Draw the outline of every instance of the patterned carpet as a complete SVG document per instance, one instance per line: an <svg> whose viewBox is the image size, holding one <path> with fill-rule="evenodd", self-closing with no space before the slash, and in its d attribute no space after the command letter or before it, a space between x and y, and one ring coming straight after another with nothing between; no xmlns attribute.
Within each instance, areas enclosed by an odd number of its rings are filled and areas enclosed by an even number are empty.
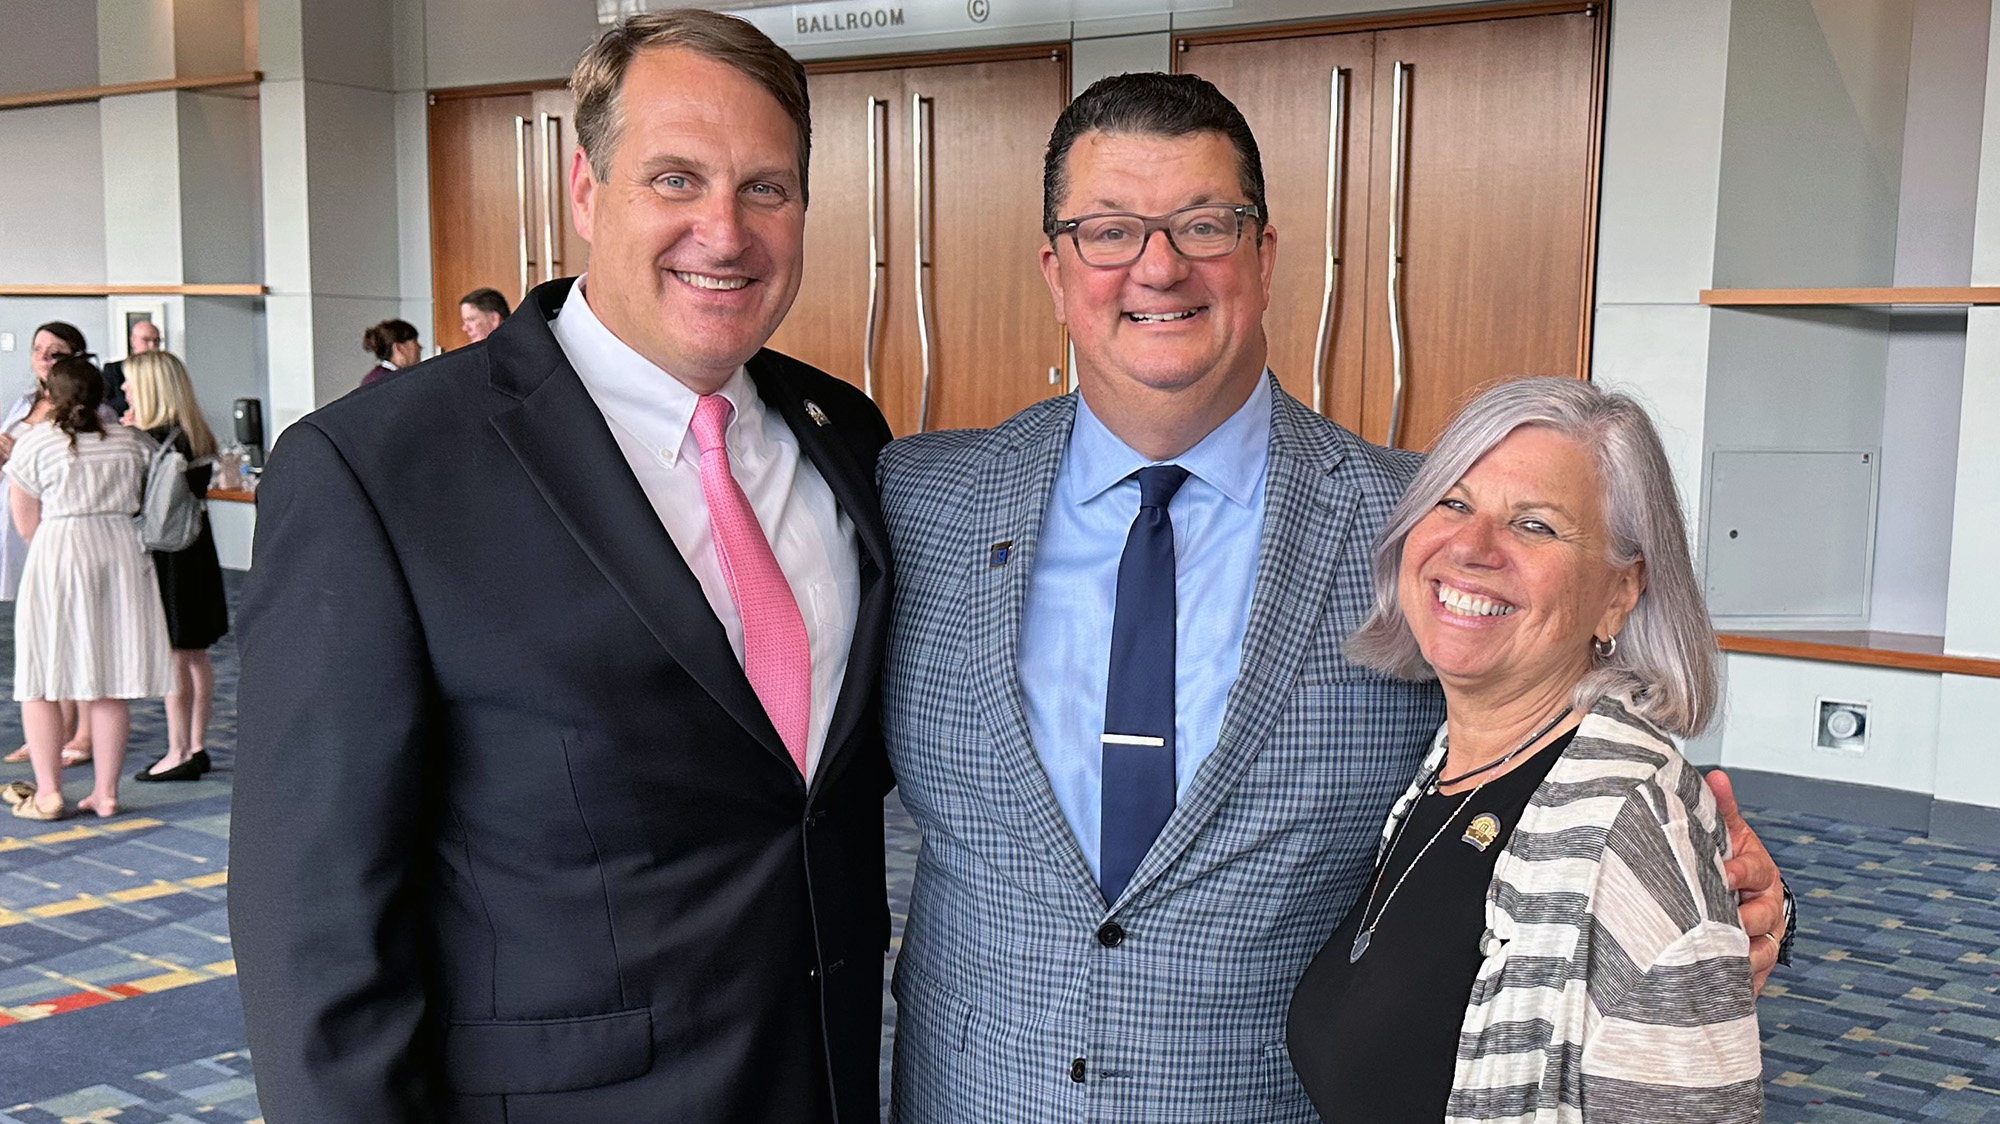
<svg viewBox="0 0 2000 1124"><path fill-rule="evenodd" d="M236 995L226 922L226 843L234 729L235 649L227 638L215 650L219 698L209 745L217 770L196 784L123 785L124 814L110 821L77 819L49 825L0 819L0 1124L226 1122L260 1119ZM1767 811L1753 818L1804 901L1798 967L1779 971L1761 1004L1770 1120L1779 1124L1880 1124L1894 1120L2000 1124L2000 844L1980 852L1805 815ZM892 799L889 864L898 935L917 847L916 835ZM165 723L159 703L135 705L129 773L163 752ZM0 683L11 673L11 605L0 604ZM0 706L0 746L19 745L18 707ZM26 766L0 766L0 783L27 777ZM885 1079L893 1008L885 1014ZM82 795L85 778L71 774L70 796Z"/></svg>

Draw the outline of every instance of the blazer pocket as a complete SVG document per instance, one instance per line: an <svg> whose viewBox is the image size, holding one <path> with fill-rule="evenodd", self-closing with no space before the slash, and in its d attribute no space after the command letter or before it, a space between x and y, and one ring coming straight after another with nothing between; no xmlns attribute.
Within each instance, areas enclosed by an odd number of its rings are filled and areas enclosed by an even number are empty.
<svg viewBox="0 0 2000 1124"><path fill-rule="evenodd" d="M912 1023L932 1022L940 1028L939 1040L957 1052L965 1052L970 1024L974 1010L973 1005L948 989L928 973L911 962L901 962L892 981L892 992L899 1009L909 1009Z"/></svg>
<svg viewBox="0 0 2000 1124"><path fill-rule="evenodd" d="M652 1017L646 1008L599 1015L544 1019L454 1021L447 1024L444 1040L444 1076L449 1087L457 1093L485 1095L560 1092L618 1083L645 1074L652 1066Z"/></svg>

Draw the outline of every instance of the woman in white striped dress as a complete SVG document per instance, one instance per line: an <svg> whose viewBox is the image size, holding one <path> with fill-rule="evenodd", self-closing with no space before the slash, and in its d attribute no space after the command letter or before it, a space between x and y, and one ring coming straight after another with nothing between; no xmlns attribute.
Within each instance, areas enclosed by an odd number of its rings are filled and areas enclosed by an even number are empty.
<svg viewBox="0 0 2000 1124"><path fill-rule="evenodd" d="M164 615L152 563L132 518L139 510L152 443L138 431L101 421L102 376L88 360L74 356L57 362L46 380L51 420L32 427L18 439L4 470L10 481L12 521L29 545L15 610L15 698L20 702L36 783L8 785L4 792L17 817L47 820L63 816L60 701L73 700L86 707L94 739L95 786L78 807L105 817L117 812L117 788L129 727L129 699L164 697L174 682Z"/></svg>
<svg viewBox="0 0 2000 1124"><path fill-rule="evenodd" d="M1287 1041L1296 1070L1325 1119L1382 1124L1488 1121L1741 1124L1762 1119L1761 1059L1748 944L1723 867L1731 844L1708 786L1673 746L1706 726L1719 699L1719 656L1694 574L1669 466L1650 420L1634 401L1572 379L1524 379L1486 391L1448 427L1390 519L1375 550L1376 609L1347 646L1354 661L1397 677L1439 679L1448 716L1418 777L1390 815L1370 888L1312 963L1294 994Z"/></svg>

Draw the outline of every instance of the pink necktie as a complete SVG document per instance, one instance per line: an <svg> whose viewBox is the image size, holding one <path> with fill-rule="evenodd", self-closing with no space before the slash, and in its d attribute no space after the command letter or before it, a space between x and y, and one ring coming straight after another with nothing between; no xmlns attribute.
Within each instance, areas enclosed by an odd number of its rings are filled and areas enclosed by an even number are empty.
<svg viewBox="0 0 2000 1124"><path fill-rule="evenodd" d="M700 396L691 427L700 450L700 479L716 553L728 590L742 620L745 670L750 683L800 772L805 775L811 703L811 661L808 637L794 595L746 497L732 475L725 435L733 407L722 395Z"/></svg>

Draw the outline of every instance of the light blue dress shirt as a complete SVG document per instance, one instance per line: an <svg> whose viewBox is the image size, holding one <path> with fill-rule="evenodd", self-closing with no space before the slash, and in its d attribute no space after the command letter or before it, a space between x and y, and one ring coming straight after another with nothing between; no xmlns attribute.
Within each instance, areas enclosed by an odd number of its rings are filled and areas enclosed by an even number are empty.
<svg viewBox="0 0 2000 1124"><path fill-rule="evenodd" d="M1176 546L1176 799L1180 799L1216 745L1229 693L1238 676L1259 555L1272 405L1268 373L1242 407L1194 447L1170 461L1152 462L1115 437L1080 398L1068 447L1058 473L1036 548L1017 657L1031 735L1050 784L1094 875L1101 875L1101 750L1118 566L1141 496L1134 472L1153 463L1176 463L1192 474L1169 504Z"/></svg>

